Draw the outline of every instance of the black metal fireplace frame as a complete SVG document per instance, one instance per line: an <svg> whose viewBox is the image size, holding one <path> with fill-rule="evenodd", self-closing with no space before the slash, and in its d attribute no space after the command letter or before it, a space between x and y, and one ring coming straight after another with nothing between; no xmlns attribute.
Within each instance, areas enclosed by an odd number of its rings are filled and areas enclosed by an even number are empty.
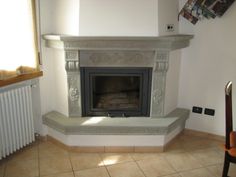
<svg viewBox="0 0 236 177"><path fill-rule="evenodd" d="M139 117L149 117L150 115L151 88L152 78L152 68L129 67L125 68L115 67L81 67L80 71L81 73L81 93L82 111L82 115L83 117L92 116L105 116L109 115L112 117L119 117L123 116L128 117L132 116ZM92 77L95 76L138 76L141 78L140 83L140 104L138 109L132 109L134 110L129 109L125 110L126 109L118 109L114 110L110 109L94 109L92 105L93 96L92 91Z"/></svg>

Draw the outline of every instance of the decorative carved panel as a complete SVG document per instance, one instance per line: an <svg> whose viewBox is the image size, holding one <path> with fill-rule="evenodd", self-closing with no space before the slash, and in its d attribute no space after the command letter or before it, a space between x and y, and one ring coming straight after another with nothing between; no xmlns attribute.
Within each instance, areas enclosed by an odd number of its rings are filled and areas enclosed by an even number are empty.
<svg viewBox="0 0 236 177"><path fill-rule="evenodd" d="M152 95L152 101L151 116L154 117L159 117L164 116L164 106L165 96L166 78L166 72L168 71L169 63L169 51L167 50L157 50L155 55L154 62L153 70Z"/></svg>
<svg viewBox="0 0 236 177"><path fill-rule="evenodd" d="M79 62L79 52L77 51L65 51L65 59L66 63L65 64L65 68L67 72L75 72L75 71L79 72L79 67L80 69Z"/></svg>
<svg viewBox="0 0 236 177"><path fill-rule="evenodd" d="M98 67L105 67L103 66L110 67L137 67L153 67L153 60L155 53L154 51L142 51L144 52L136 51L81 51L80 54L80 58L81 58L80 62L80 66L89 67L97 66Z"/></svg>
<svg viewBox="0 0 236 177"><path fill-rule="evenodd" d="M81 116L81 101L80 82L80 75L79 56L79 51L78 51L69 50L65 51L65 62L66 60L65 68L67 72L68 91L68 100L69 112L69 116Z"/></svg>

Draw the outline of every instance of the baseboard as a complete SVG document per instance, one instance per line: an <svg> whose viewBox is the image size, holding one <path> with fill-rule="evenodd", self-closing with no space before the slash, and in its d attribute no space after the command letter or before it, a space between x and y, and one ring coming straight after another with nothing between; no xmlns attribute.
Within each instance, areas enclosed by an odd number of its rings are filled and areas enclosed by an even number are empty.
<svg viewBox="0 0 236 177"><path fill-rule="evenodd" d="M200 131L190 129L186 129L185 127L183 134L186 135L193 136L202 137L210 139L224 142L225 141L225 137L223 136L213 134Z"/></svg>

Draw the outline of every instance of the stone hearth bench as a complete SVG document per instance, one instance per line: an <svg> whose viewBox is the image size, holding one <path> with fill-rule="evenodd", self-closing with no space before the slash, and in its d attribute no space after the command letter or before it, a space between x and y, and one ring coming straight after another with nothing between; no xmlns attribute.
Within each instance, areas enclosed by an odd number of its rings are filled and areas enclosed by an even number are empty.
<svg viewBox="0 0 236 177"><path fill-rule="evenodd" d="M144 117L146 118L138 117L120 118L98 117L94 117L76 118L78 117L69 118L66 116L55 111L53 111L43 116L43 123L48 126L66 135L161 135L166 134L174 130L177 126L181 125L185 122L189 115L189 110L178 108L180 109L176 109L163 118L150 118Z"/></svg>
<svg viewBox="0 0 236 177"><path fill-rule="evenodd" d="M125 147L129 146L156 147L163 147L182 131L184 129L186 120L189 116L189 110L185 109L178 108L162 118L149 118L133 117L125 118L93 117L76 117L70 118L58 112L54 111L48 113L43 116L43 123L47 130L47 134L51 137L64 144L68 146L99 147L113 146Z"/></svg>

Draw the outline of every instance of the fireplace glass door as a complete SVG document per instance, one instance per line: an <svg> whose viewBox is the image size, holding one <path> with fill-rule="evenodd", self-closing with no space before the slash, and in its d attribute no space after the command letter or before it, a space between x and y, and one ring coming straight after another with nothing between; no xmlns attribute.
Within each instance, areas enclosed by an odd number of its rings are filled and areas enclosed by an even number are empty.
<svg viewBox="0 0 236 177"><path fill-rule="evenodd" d="M82 102L82 116L103 116L118 117L141 116L149 116L150 102L151 78L151 68L128 68L124 69L118 68L81 68Z"/></svg>
<svg viewBox="0 0 236 177"><path fill-rule="evenodd" d="M120 110L130 109L131 110L139 109L140 105L140 86L141 88L140 81L140 76L134 76L130 75L132 76L92 76L93 100L93 109Z"/></svg>

